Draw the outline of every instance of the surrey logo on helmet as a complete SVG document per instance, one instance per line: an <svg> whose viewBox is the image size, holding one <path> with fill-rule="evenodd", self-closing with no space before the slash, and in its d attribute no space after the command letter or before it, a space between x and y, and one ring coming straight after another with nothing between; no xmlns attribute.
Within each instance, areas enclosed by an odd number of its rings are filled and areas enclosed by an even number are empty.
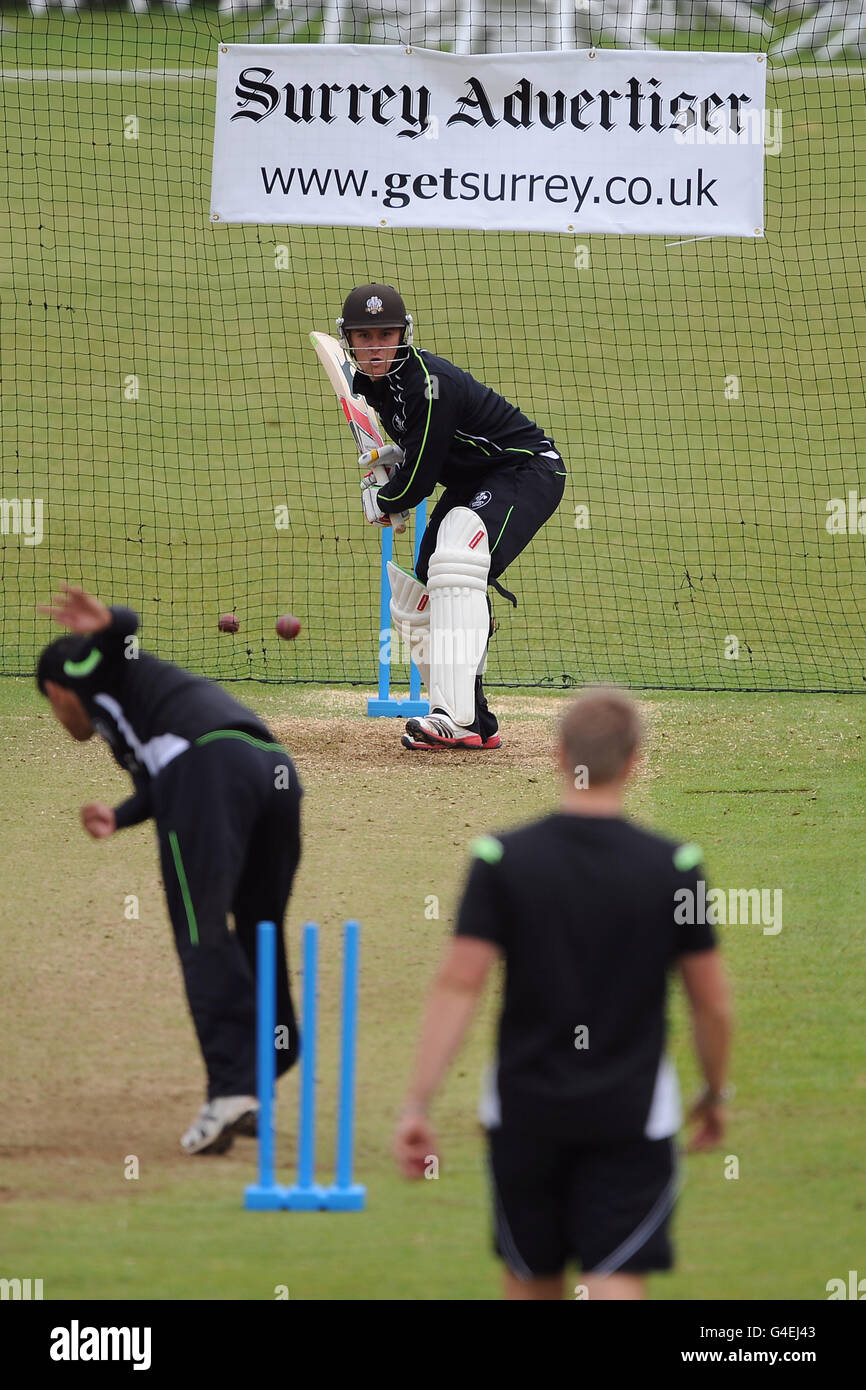
<svg viewBox="0 0 866 1390"><path fill-rule="evenodd" d="M344 302L342 315L337 320L340 336L340 344L352 362L358 365L350 335L357 330L399 328L400 338L391 368L383 375L390 376L399 371L407 357L409 348L412 343L414 327L411 315L407 313L404 301L395 287L376 282L354 287Z"/></svg>

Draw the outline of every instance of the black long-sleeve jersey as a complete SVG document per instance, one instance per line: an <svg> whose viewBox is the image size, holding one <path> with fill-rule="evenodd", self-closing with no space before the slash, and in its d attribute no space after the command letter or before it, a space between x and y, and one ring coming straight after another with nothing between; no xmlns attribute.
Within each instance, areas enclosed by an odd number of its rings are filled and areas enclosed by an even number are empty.
<svg viewBox="0 0 866 1390"><path fill-rule="evenodd" d="M135 794L115 809L117 828L138 824L152 815L151 783L162 769L203 735L221 729L238 729L271 744L275 741L270 730L253 712L239 703L220 686L141 650L133 639L139 625L138 614L124 607L111 607L111 626L81 640L80 658L63 663L63 683L78 695L95 729L109 745L117 763L132 775Z"/></svg>
<svg viewBox="0 0 866 1390"><path fill-rule="evenodd" d="M382 512L411 509L432 493L437 483L472 490L477 480L502 464L514 464L522 456L554 451L555 446L539 427L507 400L447 360L410 345L400 366L388 376L375 381L359 371L355 373L353 389L375 407L389 436L404 449L405 461L376 495Z"/></svg>

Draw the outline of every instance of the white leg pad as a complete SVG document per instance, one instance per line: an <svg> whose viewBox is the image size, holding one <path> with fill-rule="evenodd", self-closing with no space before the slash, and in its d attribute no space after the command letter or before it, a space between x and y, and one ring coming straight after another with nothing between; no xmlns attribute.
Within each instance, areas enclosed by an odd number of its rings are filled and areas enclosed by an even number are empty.
<svg viewBox="0 0 866 1390"><path fill-rule="evenodd" d="M391 593L390 610L394 630L399 636L403 649L408 652L418 669L425 687L429 692L430 678L429 659L430 601L427 589L415 576L389 561L387 566Z"/></svg>
<svg viewBox="0 0 866 1390"><path fill-rule="evenodd" d="M464 507L456 507L447 514L438 531L436 547L429 563L427 588L430 596L430 676L429 692L431 707L443 709L460 726L469 727L475 719L475 678L486 649L489 632L489 618L486 597L487 581L490 565L489 542L485 524L475 511Z"/></svg>

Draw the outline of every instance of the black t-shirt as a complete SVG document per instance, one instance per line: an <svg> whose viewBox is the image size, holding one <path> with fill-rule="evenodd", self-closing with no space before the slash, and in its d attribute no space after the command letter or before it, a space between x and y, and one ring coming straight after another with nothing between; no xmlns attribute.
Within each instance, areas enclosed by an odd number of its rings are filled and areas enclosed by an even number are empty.
<svg viewBox="0 0 866 1390"><path fill-rule="evenodd" d="M243 730L267 743L275 741L269 728L250 710L238 702L219 685L141 650L134 639L139 625L138 615L130 609L113 605L111 625L80 642L80 659L64 664L65 683L78 694L96 730L108 743L116 760L133 778L136 793L115 810L118 829L142 822L152 814L151 782L166 765L204 734L223 728Z"/></svg>
<svg viewBox="0 0 866 1390"><path fill-rule="evenodd" d="M382 512L409 510L431 494L436 484L473 491L479 478L504 464L515 464L531 455L548 453L558 459L552 441L546 437L538 426L507 400L446 359L410 346L402 363L394 373L376 381L356 371L353 388L377 409L387 433L405 450L404 462L376 495Z"/></svg>
<svg viewBox="0 0 866 1390"><path fill-rule="evenodd" d="M699 906L700 852L695 845L679 846L621 819L558 813L515 831L475 841L473 862L458 916L456 934L484 939L501 947L505 962L505 991L498 1036L498 1065L493 1102L503 1122L566 1138L603 1141L674 1133L679 1119L677 1085L665 1060L667 973L680 954L713 948L716 939L710 924L685 925L682 890L690 890Z"/></svg>

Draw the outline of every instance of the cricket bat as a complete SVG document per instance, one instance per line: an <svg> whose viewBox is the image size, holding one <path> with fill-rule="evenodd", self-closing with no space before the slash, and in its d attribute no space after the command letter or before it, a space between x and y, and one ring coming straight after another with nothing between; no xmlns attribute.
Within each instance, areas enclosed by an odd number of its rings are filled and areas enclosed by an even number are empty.
<svg viewBox="0 0 866 1390"><path fill-rule="evenodd" d="M387 446L376 412L362 396L352 392L354 368L337 340L324 333L313 332L308 336L340 401L343 413L354 437L359 454ZM372 470L381 486L388 482L388 476L383 466L374 465ZM406 529L405 522L395 514L394 532L401 535Z"/></svg>

